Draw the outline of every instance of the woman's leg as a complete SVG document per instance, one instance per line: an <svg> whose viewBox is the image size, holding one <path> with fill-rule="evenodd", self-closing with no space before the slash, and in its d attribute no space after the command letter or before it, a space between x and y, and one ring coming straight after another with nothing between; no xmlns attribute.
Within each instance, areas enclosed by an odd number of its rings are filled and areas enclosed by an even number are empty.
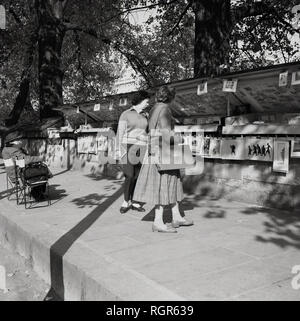
<svg viewBox="0 0 300 321"><path fill-rule="evenodd" d="M134 165L134 175L130 188L130 198L132 202L132 206L136 208L141 208L141 204L136 202L132 200L134 195L135 188L140 171L141 167L141 164L136 164L138 165Z"/></svg>
<svg viewBox="0 0 300 321"><path fill-rule="evenodd" d="M158 232L172 233L176 233L177 232L176 229L171 226L167 226L163 221L163 206L159 205L156 205L155 210L155 215L154 222L152 228L153 232L157 231Z"/></svg>
<svg viewBox="0 0 300 321"><path fill-rule="evenodd" d="M180 212L179 207L179 205L177 201L174 205L173 203L171 207L172 209L172 220L174 221L183 222L185 221L184 216L183 218Z"/></svg>
<svg viewBox="0 0 300 321"><path fill-rule="evenodd" d="M123 170L125 178L124 187L124 201L122 206L126 207L130 205L131 199L131 194L132 186L134 178L134 167L133 165L128 163L123 165Z"/></svg>
<svg viewBox="0 0 300 321"><path fill-rule="evenodd" d="M154 224L158 227L164 227L165 225L163 221L163 206L157 205L155 207L155 213Z"/></svg>
<svg viewBox="0 0 300 321"><path fill-rule="evenodd" d="M172 226L175 228L177 228L181 226L189 226L194 225L193 221L182 216L179 209L179 205L178 202L172 205Z"/></svg>

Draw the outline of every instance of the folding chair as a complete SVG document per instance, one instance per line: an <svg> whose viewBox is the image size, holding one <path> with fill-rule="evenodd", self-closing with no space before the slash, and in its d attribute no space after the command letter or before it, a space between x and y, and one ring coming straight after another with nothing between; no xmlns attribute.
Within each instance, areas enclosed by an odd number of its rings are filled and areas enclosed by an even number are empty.
<svg viewBox="0 0 300 321"><path fill-rule="evenodd" d="M9 201L14 193L15 194L17 203L19 205L20 196L24 195L23 194L23 189L22 182L20 178L18 168L16 162L11 158L9 159L5 159L3 160L6 172L6 183L8 196L7 197Z"/></svg>
<svg viewBox="0 0 300 321"><path fill-rule="evenodd" d="M23 189L24 191L22 201L24 201L25 209L28 209L28 198L30 204L37 203L41 202L39 200L35 201L32 196L32 190L35 188L40 187L44 185L46 189L45 194L47 196L47 200L48 206L51 205L51 201L49 191L48 173L48 169L47 165L41 162L31 163L24 166L20 172L21 177L23 184ZM34 170L35 172L37 168L41 173L38 175L34 175Z"/></svg>

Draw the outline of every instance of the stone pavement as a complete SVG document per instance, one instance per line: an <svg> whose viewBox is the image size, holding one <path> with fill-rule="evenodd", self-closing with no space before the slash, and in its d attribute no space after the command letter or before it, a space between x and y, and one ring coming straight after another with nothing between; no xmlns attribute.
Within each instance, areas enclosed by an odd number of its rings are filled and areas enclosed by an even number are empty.
<svg viewBox="0 0 300 321"><path fill-rule="evenodd" d="M0 287L0 301L43 301L50 287L38 277L35 272L31 269L29 264L27 263L25 259L13 251L7 248L2 247L0 243L0 265L5 266L6 274L6 284L7 292L5 292Z"/></svg>
<svg viewBox="0 0 300 321"><path fill-rule="evenodd" d="M300 300L300 291L292 288L291 281L296 275L292 274L292 267L300 264L300 212L291 213L222 200L203 199L194 195L187 195L182 207L188 217L194 220L195 225L191 227L181 227L176 234L153 233L151 229L153 213L149 207L144 214L131 211L122 216L118 211L122 201L122 181L86 175L78 171L56 171L51 183L51 195L53 204L49 207L38 207L25 210L23 205L17 206L15 200L7 201L5 189L5 175L0 168L0 242L6 243L30 261L34 269L52 288L49 294L56 292L65 300L258 300ZM166 221L171 221L171 213L167 209L165 217Z"/></svg>

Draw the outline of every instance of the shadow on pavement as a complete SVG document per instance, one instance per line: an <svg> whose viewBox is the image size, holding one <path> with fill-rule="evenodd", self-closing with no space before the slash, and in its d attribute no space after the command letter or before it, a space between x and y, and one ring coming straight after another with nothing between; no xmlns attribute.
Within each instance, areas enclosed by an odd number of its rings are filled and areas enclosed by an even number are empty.
<svg viewBox="0 0 300 321"><path fill-rule="evenodd" d="M263 215L267 219L263 222L265 233L270 235L268 237L264 236L257 235L256 238L257 241L263 243L272 243L276 245L281 248L293 247L300 250L300 211L291 213L286 211L281 211L274 209L268 208L264 208L250 207L246 209L241 212L246 215Z"/></svg>
<svg viewBox="0 0 300 321"><path fill-rule="evenodd" d="M113 195L106 197L95 194L89 195L85 197L76 199L74 201L79 207L90 206L95 205L95 202L99 202L103 200L103 202L68 232L61 237L58 241L51 246L50 251L50 258L51 280L51 288L45 299L53 296L53 293L55 293L59 296L62 301L65 297L65 292L63 270L63 257L80 236L92 226L101 216L123 193L123 188L119 188ZM95 195L97 199L95 201Z"/></svg>

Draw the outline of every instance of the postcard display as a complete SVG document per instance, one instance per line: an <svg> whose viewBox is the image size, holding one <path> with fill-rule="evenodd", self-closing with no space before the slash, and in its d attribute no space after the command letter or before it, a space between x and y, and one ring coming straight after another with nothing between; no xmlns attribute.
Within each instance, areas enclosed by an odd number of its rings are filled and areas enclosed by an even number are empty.
<svg viewBox="0 0 300 321"><path fill-rule="evenodd" d="M103 153L112 152L113 147L114 133L110 128L95 128L93 129L85 129L78 131L77 150L78 154L92 154L97 155L95 154Z"/></svg>
<svg viewBox="0 0 300 321"><path fill-rule="evenodd" d="M97 152L97 144L96 135L92 135L84 134L86 135L79 136L77 141L77 145L78 153L81 154L96 154Z"/></svg>

